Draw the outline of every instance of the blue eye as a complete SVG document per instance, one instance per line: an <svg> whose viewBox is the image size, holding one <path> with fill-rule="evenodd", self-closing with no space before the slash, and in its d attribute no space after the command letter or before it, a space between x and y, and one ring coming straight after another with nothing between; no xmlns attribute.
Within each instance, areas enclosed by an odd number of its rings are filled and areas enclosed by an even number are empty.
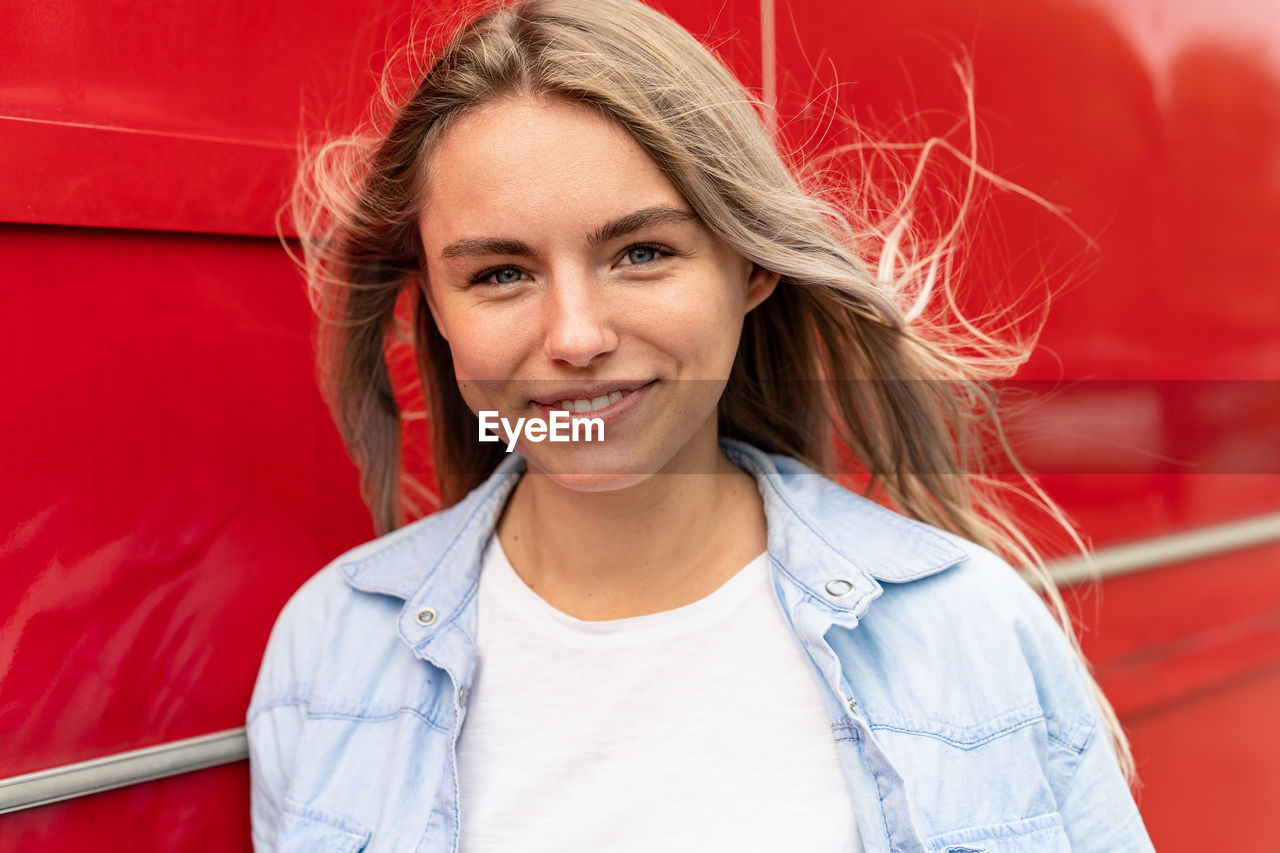
<svg viewBox="0 0 1280 853"><path fill-rule="evenodd" d="M655 261L661 256L668 256L672 253L662 247L651 244L640 244L627 248L625 256L631 263L623 265L643 265Z"/></svg>
<svg viewBox="0 0 1280 853"><path fill-rule="evenodd" d="M513 267L500 267L483 271L471 277L469 283L478 284L510 285L519 281L524 274L520 269Z"/></svg>

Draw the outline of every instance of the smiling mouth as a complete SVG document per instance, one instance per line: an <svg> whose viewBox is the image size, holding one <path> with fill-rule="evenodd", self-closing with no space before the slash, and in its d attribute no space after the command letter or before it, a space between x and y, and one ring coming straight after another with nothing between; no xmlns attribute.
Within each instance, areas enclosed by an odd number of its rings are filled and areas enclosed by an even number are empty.
<svg viewBox="0 0 1280 853"><path fill-rule="evenodd" d="M559 409L575 413L588 413L601 410L617 402L632 393L631 391L618 391L590 399L568 399L554 402L547 406L551 409Z"/></svg>
<svg viewBox="0 0 1280 853"><path fill-rule="evenodd" d="M603 417L610 417L628 406L623 402L634 395L643 395L657 380L641 384L633 384L633 387L619 388L592 396L579 396L538 400L532 402L545 413L559 410L575 415L590 416L598 413Z"/></svg>
<svg viewBox="0 0 1280 853"><path fill-rule="evenodd" d="M581 413L586 414L603 410L610 407L634 393L644 389L653 384L655 380L628 388L622 388L591 396L581 396L536 400L532 401L549 410L561 410L573 413Z"/></svg>

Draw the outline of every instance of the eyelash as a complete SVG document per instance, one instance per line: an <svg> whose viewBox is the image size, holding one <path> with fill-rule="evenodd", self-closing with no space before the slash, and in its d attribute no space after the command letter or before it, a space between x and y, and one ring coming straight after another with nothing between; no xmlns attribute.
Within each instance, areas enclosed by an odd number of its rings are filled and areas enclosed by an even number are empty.
<svg viewBox="0 0 1280 853"><path fill-rule="evenodd" d="M653 243L638 243L626 247L622 253L624 257L634 250L639 249L649 249L660 255L652 260L637 264L628 264L625 266L646 266L656 262L663 257L672 257L676 255L675 251L661 244ZM504 284L486 281L492 276L498 272L510 269L520 269L512 265L502 265L484 270L473 275L468 279L468 283L473 285L486 284L496 287L509 287L519 282L512 282Z"/></svg>

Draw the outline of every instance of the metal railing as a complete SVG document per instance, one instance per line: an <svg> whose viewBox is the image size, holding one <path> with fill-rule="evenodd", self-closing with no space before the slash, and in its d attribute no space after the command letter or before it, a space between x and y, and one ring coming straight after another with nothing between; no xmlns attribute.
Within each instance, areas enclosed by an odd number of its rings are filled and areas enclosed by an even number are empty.
<svg viewBox="0 0 1280 853"><path fill-rule="evenodd" d="M30 773L0 780L0 814L234 762L248 757L246 731L241 727Z"/></svg>

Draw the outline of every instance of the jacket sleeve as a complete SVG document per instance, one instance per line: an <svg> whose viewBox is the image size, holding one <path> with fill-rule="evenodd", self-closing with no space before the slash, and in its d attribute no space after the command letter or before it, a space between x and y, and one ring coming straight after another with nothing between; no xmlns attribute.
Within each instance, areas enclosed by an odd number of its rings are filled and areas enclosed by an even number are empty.
<svg viewBox="0 0 1280 853"><path fill-rule="evenodd" d="M1050 750L1046 756L1045 773L1055 799L1073 853L1153 853L1153 847L1132 794L1119 765L1105 717L1085 665L1038 593L1020 579L1013 586L1013 600L1000 598L1018 612L1018 641L1034 675L1048 722Z"/></svg>
<svg viewBox="0 0 1280 853"><path fill-rule="evenodd" d="M250 779L250 811L253 848L258 853L276 850L284 798L287 788L288 772L297 741L296 707L277 706L252 714L246 728L249 745Z"/></svg>
<svg viewBox="0 0 1280 853"><path fill-rule="evenodd" d="M1045 691L1053 695L1054 714L1072 723L1064 728L1073 735L1057 743L1058 756L1049 764L1049 779L1074 853L1153 853L1153 846L1119 764L1105 718L1084 664L1042 602L1037 601L1037 621L1041 638L1041 677Z"/></svg>
<svg viewBox="0 0 1280 853"><path fill-rule="evenodd" d="M1053 781L1061 815L1073 850L1077 853L1155 853L1135 802L1122 773L1100 710L1095 706L1096 722L1083 751L1074 763L1074 769Z"/></svg>
<svg viewBox="0 0 1280 853"><path fill-rule="evenodd" d="M293 774L306 716L307 688L310 678L307 650L315 643L308 643L304 626L308 623L298 616L315 607L309 600L315 598L316 584L315 577L295 593L282 610L271 632L263 657L247 713L246 728L249 755L251 832L254 850L260 853L277 850L285 801Z"/></svg>

